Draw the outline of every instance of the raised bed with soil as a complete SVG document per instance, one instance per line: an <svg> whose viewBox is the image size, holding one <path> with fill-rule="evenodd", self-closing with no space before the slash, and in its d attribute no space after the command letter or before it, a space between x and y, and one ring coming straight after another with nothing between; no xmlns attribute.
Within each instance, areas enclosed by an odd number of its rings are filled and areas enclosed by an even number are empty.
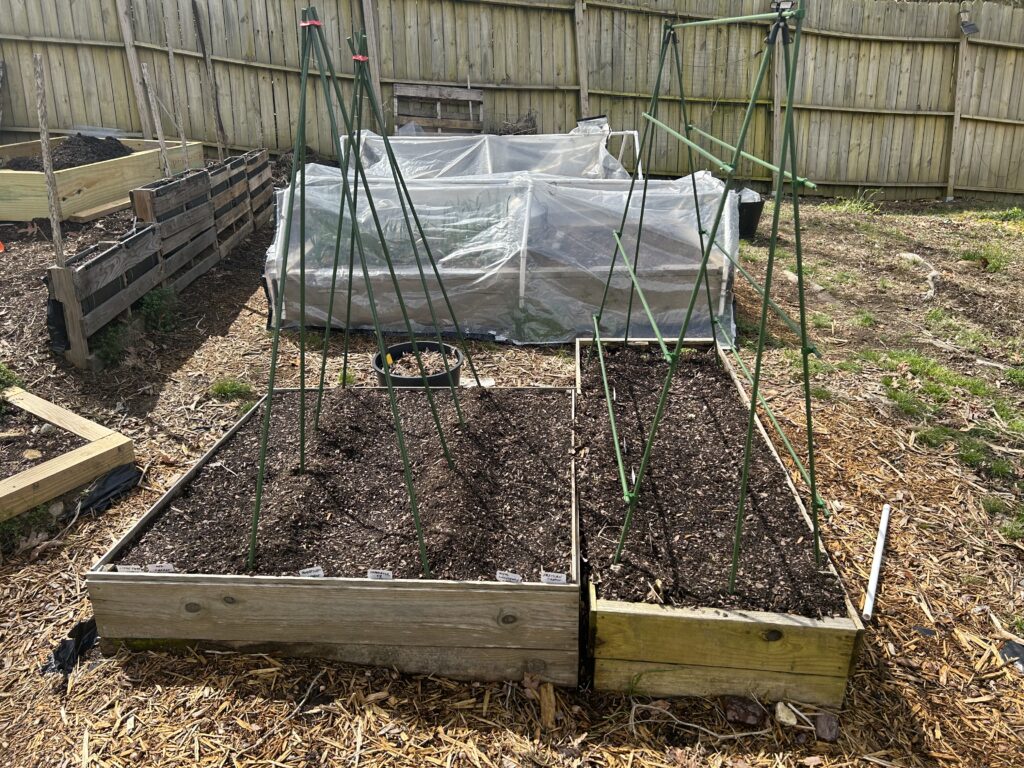
<svg viewBox="0 0 1024 768"><path fill-rule="evenodd" d="M134 457L132 441L121 434L86 419L17 387L0 389L0 522L45 503L86 485L113 468L133 462Z"/></svg>
<svg viewBox="0 0 1024 768"><path fill-rule="evenodd" d="M326 393L320 432L313 431L311 395L305 474L298 472L298 392L275 394L267 475L254 571L246 565L255 486L262 404L250 411L90 572L87 580L101 636L136 647L183 644L317 656L470 679L520 679L526 672L556 683L574 685L578 675L579 589L572 482L572 392L565 390L464 390L459 394L467 426L460 429L449 391L434 390L455 470L447 466L422 389L397 392L432 575L425 579L385 389L346 389ZM520 575L523 583L497 581L498 570ZM322 568L324 577L299 576L306 568ZM148 572L152 566L175 572Z"/></svg>
<svg viewBox="0 0 1024 768"><path fill-rule="evenodd" d="M730 593L728 583L748 409L746 397L728 364L716 348L688 349L678 367L620 565L612 564L625 512L598 360L585 341L577 347L580 391L577 406L577 482L584 556L591 584L591 628L596 688L659 695L750 695L836 706L842 703L848 674L861 627L826 556L821 566L815 563L809 520L792 483L761 424L757 423L736 593ZM605 358L627 473L638 466L667 368L658 346L607 343Z"/></svg>

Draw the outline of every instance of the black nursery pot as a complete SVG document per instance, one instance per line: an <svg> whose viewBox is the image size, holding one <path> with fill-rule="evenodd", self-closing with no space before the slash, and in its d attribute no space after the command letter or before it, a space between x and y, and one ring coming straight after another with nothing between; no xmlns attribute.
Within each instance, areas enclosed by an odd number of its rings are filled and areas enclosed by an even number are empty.
<svg viewBox="0 0 1024 768"><path fill-rule="evenodd" d="M392 374L391 380L394 387L421 387L425 385L431 387L449 387L449 380L447 372L443 370L438 373L427 376L425 380L419 376L403 376ZM451 385L458 386L460 382L461 370L464 360L462 353L458 348L445 344L444 348L451 374ZM411 342L405 342L387 347L387 351L394 363L406 355L413 355L413 346ZM387 386L386 375L379 351L372 359L372 366L375 371L379 386ZM419 352L441 352L441 346L438 342L424 341L416 341Z"/></svg>
<svg viewBox="0 0 1024 768"><path fill-rule="evenodd" d="M765 202L763 198L756 202L739 202L739 233L740 237L747 240L751 240L756 236L757 230L764 206Z"/></svg>

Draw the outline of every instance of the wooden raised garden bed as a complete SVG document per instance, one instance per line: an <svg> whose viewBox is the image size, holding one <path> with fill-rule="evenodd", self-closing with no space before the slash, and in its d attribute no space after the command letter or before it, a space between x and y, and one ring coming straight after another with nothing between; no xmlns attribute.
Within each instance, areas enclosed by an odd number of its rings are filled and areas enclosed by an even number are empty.
<svg viewBox="0 0 1024 768"><path fill-rule="evenodd" d="M326 394L320 432L310 431L306 474L297 475L297 391L277 393L255 570L247 569L248 536L256 476L254 444L265 399L256 405L119 540L87 575L88 589L105 649L191 646L321 657L465 679L518 680L526 673L557 684L575 686L578 677L580 601L574 496L571 490L572 394L571 390L461 390L468 430L455 430L450 393L437 389L438 404L461 476L451 475L425 412L423 389L399 391L433 578L421 578L418 553L384 389L348 389ZM551 414L546 423L559 437L549 450L530 450L535 439L518 422L539 409ZM522 584L497 579L507 552L509 569L522 575ZM497 394L498 415L481 413L490 394ZM530 552L532 541L548 542L551 552ZM524 473L506 473L507 465L526 461ZM307 567L321 567L325 576L298 575ZM491 470L475 462L493 451ZM381 580L370 569L390 571L393 578Z"/></svg>
<svg viewBox="0 0 1024 768"><path fill-rule="evenodd" d="M75 436L80 446L6 478L0 478L0 522L54 499L68 492L85 485L113 468L130 463L134 460L133 445L129 438L31 394L17 386L0 391L0 407L18 409Z"/></svg>
<svg viewBox="0 0 1024 768"><path fill-rule="evenodd" d="M129 191L163 176L157 141L124 139L120 141L134 151L127 156L55 171L62 215L66 218L74 216L82 220L114 210L112 203L126 208ZM45 176L43 172L0 169L0 219L11 221L26 221L49 216ZM39 140L0 146L0 158L7 160L14 157L38 155L41 151ZM201 142L188 142L186 146L188 167L198 168L203 166L203 148ZM173 171L186 169L186 161L179 146L168 147L168 159ZM67 139L59 138L52 141L54 146Z"/></svg>
<svg viewBox="0 0 1024 768"><path fill-rule="evenodd" d="M840 707L863 628L826 553L823 566L815 566L809 519L801 499L759 419L756 423L755 449L737 592L731 595L727 587L748 398L720 347L692 350L693 364L681 363L673 389L620 566L611 566L625 508L608 429L607 407L596 356L580 355L593 344L588 340L577 342L577 371L580 396L577 405L577 493L580 512L583 555L589 565L589 631L596 689L651 695L743 695ZM642 430L648 430L667 367L655 342L631 342L629 351L614 339L603 344L627 471L639 463ZM646 366L647 378L629 378L627 351Z"/></svg>

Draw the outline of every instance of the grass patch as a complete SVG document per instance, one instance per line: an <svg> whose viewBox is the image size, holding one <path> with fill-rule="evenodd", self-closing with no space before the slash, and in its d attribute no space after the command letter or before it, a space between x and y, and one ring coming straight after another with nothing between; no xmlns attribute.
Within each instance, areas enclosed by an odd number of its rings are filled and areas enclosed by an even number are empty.
<svg viewBox="0 0 1024 768"><path fill-rule="evenodd" d="M860 357L879 366L888 372L906 371L919 378L929 380L934 383L963 390L977 397L991 397L994 393L992 387L982 378L964 375L943 366L934 359L913 350L866 350L861 353Z"/></svg>
<svg viewBox="0 0 1024 768"><path fill-rule="evenodd" d="M874 200L879 195L879 190L860 191L857 196L852 198L841 198L819 204L819 208L823 210L843 214L870 215L877 214L881 206Z"/></svg>
<svg viewBox="0 0 1024 768"><path fill-rule="evenodd" d="M915 395L898 387L894 379L890 376L885 376L882 380L886 395L895 405L900 412L911 418L919 420L931 414L931 410L927 404Z"/></svg>
<svg viewBox="0 0 1024 768"><path fill-rule="evenodd" d="M1007 369L1004 373L1005 380L1019 387L1024 388L1024 366Z"/></svg>
<svg viewBox="0 0 1024 768"><path fill-rule="evenodd" d="M955 433L952 429L942 426L932 426L920 430L917 434L916 438L916 442L932 448L937 448L954 439Z"/></svg>
<svg viewBox="0 0 1024 768"><path fill-rule="evenodd" d="M824 313L814 313L811 319L812 325L815 329L822 330L831 329L834 322L833 318L829 315Z"/></svg>
<svg viewBox="0 0 1024 768"><path fill-rule="evenodd" d="M178 304L177 295L169 288L157 288L144 295L139 303L139 312L143 319L146 329L151 331L166 332L173 330L177 326Z"/></svg>
<svg viewBox="0 0 1024 768"><path fill-rule="evenodd" d="M108 326L100 331L90 339L90 346L103 364L108 367L114 367L120 364L126 354L130 341L130 329L124 323L115 323Z"/></svg>
<svg viewBox="0 0 1024 768"><path fill-rule="evenodd" d="M1000 532L1008 539L1012 541L1018 541L1024 538L1024 509L1019 509L1013 518L1003 523L1000 527Z"/></svg>
<svg viewBox="0 0 1024 768"><path fill-rule="evenodd" d="M1024 223L1024 208L1018 207L1014 207L1009 209L994 211L990 211L979 214L979 218L996 221Z"/></svg>
<svg viewBox="0 0 1024 768"><path fill-rule="evenodd" d="M887 292L892 289L895 285L892 281L884 277L877 280L877 287L879 291L883 292Z"/></svg>
<svg viewBox="0 0 1024 768"><path fill-rule="evenodd" d="M855 373L861 373L863 370L863 366L855 360L850 359L834 364L836 369L841 371Z"/></svg>
<svg viewBox="0 0 1024 768"><path fill-rule="evenodd" d="M350 386L354 384L356 380L355 375L351 369L340 371L338 377L338 384L345 386Z"/></svg>
<svg viewBox="0 0 1024 768"><path fill-rule="evenodd" d="M817 386L809 388L812 398L828 402L832 402L837 399L836 395L828 389L824 387Z"/></svg>
<svg viewBox="0 0 1024 768"><path fill-rule="evenodd" d="M960 255L961 259L978 263L986 272L993 273L1002 271L1011 261L1011 255L998 244L987 244L979 248L963 251Z"/></svg>
<svg viewBox="0 0 1024 768"><path fill-rule="evenodd" d="M248 384L237 379L231 378L225 378L214 381L211 385L209 391L214 398L224 401L251 401L255 400L255 393L252 387Z"/></svg>
<svg viewBox="0 0 1024 768"><path fill-rule="evenodd" d="M875 326L877 322L873 314L865 310L862 310L857 312L854 318L854 322L859 326L867 328L870 328Z"/></svg>

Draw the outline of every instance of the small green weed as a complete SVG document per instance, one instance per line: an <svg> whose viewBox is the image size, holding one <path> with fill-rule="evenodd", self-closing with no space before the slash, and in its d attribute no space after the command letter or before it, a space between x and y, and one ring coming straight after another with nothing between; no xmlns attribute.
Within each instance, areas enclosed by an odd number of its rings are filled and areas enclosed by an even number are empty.
<svg viewBox="0 0 1024 768"><path fill-rule="evenodd" d="M814 313L811 318L813 327L816 329L821 330L831 329L834 323L833 319L830 315L823 313Z"/></svg>
<svg viewBox="0 0 1024 768"><path fill-rule="evenodd" d="M354 384L356 380L355 375L351 369L339 372L338 379L338 383L344 386L350 386Z"/></svg>
<svg viewBox="0 0 1024 768"><path fill-rule="evenodd" d="M857 312L854 318L854 322L861 327L870 328L875 326L877 321L873 314L865 310L862 310Z"/></svg>
<svg viewBox="0 0 1024 768"><path fill-rule="evenodd" d="M4 364L0 362L0 389L4 389L15 386L21 386L22 383L19 377Z"/></svg>
<svg viewBox="0 0 1024 768"><path fill-rule="evenodd" d="M139 311L144 321L146 329L152 331L165 332L173 330L177 324L178 302L176 294L169 288L157 288L143 296L139 304Z"/></svg>
<svg viewBox="0 0 1024 768"><path fill-rule="evenodd" d="M1016 386L1024 388L1024 366L1007 369L1004 374L1005 379Z"/></svg>
<svg viewBox="0 0 1024 768"><path fill-rule="evenodd" d="M129 345L130 333L128 326L122 323L114 323L103 329L90 339L90 347L105 366L112 367L117 366L123 359Z"/></svg>
<svg viewBox="0 0 1024 768"><path fill-rule="evenodd" d="M888 398L893 401L899 411L908 416L915 419L922 419L930 414L930 409L926 403L911 393L899 388L893 378L889 376L882 377L882 383Z"/></svg>
<svg viewBox="0 0 1024 768"><path fill-rule="evenodd" d="M231 378L225 378L216 380L212 383L209 390L211 395L216 399L224 401L255 400L255 394L253 388L248 384L237 379Z"/></svg>
<svg viewBox="0 0 1024 768"><path fill-rule="evenodd" d="M1004 269L1011 260L1010 254L997 244L986 244L980 248L964 251L960 254L962 259L976 262L989 273L995 273Z"/></svg>
<svg viewBox="0 0 1024 768"><path fill-rule="evenodd" d="M877 280L877 287L879 291L883 292L887 292L893 288L895 284L890 280L884 277Z"/></svg>
<svg viewBox="0 0 1024 768"><path fill-rule="evenodd" d="M56 529L54 519L49 513L45 504L24 512L0 523L0 553L7 555L14 553L24 541L34 534L43 531L51 532Z"/></svg>

